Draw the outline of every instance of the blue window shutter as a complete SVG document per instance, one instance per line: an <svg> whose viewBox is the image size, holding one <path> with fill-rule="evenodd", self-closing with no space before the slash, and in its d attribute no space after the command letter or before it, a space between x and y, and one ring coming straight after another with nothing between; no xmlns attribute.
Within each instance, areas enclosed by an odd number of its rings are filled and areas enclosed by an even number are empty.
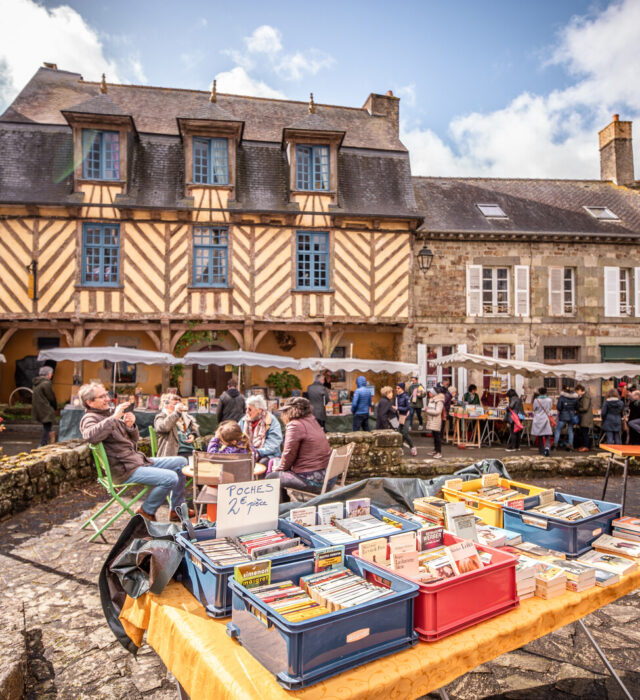
<svg viewBox="0 0 640 700"><path fill-rule="evenodd" d="M296 189L303 190L309 190L311 186L311 170L312 148L308 146L302 146L298 145L296 148Z"/></svg>
<svg viewBox="0 0 640 700"><path fill-rule="evenodd" d="M209 154L209 139L194 137L193 140L193 182L197 184L209 184L209 165L210 161Z"/></svg>

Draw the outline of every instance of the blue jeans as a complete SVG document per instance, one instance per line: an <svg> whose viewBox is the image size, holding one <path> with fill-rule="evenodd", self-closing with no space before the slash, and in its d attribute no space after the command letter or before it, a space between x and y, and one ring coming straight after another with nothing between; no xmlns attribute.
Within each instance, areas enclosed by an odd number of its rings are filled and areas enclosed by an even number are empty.
<svg viewBox="0 0 640 700"><path fill-rule="evenodd" d="M558 420L555 430L554 435L554 443L556 447L559 447L560 436L563 428L566 424L568 433L568 446L573 447L574 438L573 433L573 425L571 421L562 421Z"/></svg>
<svg viewBox="0 0 640 700"><path fill-rule="evenodd" d="M354 414L352 420L352 428L353 432L360 431L358 430L368 431L370 430L369 425L369 414Z"/></svg>
<svg viewBox="0 0 640 700"><path fill-rule="evenodd" d="M612 431L606 430L606 444L621 444L621 438L620 431Z"/></svg>
<svg viewBox="0 0 640 700"><path fill-rule="evenodd" d="M185 500L184 494L186 478L181 469L189 463L184 457L162 457L158 458L151 458L154 466L144 466L137 468L124 483L138 483L153 486L153 488L144 502L143 508L146 513L153 515L166 499L167 495L171 492L171 509L173 510Z"/></svg>

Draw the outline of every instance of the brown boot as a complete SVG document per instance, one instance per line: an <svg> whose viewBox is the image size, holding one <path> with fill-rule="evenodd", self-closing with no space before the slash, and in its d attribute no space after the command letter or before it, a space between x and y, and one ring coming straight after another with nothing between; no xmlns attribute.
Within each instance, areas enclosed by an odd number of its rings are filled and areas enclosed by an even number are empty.
<svg viewBox="0 0 640 700"><path fill-rule="evenodd" d="M176 510L170 510L169 513L169 521L174 522L178 522L180 521L180 517ZM190 508L188 510L188 514L189 518L193 518L196 514L195 510L194 510Z"/></svg>
<svg viewBox="0 0 640 700"><path fill-rule="evenodd" d="M156 516L148 513L143 509L142 505L141 505L136 508L135 513L142 516L143 517L148 520L151 521L155 522L156 520Z"/></svg>

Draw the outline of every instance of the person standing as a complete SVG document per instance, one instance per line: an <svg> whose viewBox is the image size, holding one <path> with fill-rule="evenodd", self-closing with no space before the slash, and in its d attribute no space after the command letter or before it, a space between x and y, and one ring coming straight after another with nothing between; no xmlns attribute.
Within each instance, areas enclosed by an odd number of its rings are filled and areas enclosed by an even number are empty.
<svg viewBox="0 0 640 700"><path fill-rule="evenodd" d="M227 420L239 421L245 413L245 399L240 393L237 388L237 380L232 378L228 380L226 391L222 393L216 410L216 414L218 425Z"/></svg>
<svg viewBox="0 0 640 700"><path fill-rule="evenodd" d="M629 443L633 445L640 445L640 433L635 426L638 426L638 422L640 419L640 390L634 388L630 393L628 424L629 424Z"/></svg>
<svg viewBox="0 0 640 700"><path fill-rule="evenodd" d="M574 438L573 427L576 423L578 403L579 398L577 393L573 391L570 386L565 385L562 390L556 406L558 413L558 418L554 434L554 448L560 448L560 438L563 427L567 426L568 439L567 450L572 450Z"/></svg>
<svg viewBox="0 0 640 700"><path fill-rule="evenodd" d="M352 401L352 428L354 432L360 430L369 431L369 411L372 404L372 397L371 392L366 386L367 382L365 376L358 376L356 382L357 387L354 393Z"/></svg>
<svg viewBox="0 0 640 700"><path fill-rule="evenodd" d="M394 407L393 400L393 388L389 386L385 386L380 391L381 396L376 406L376 430L383 430L394 429L392 423L391 424L392 419L397 419L397 414Z"/></svg>
<svg viewBox="0 0 640 700"><path fill-rule="evenodd" d="M314 377L314 382L307 387L307 397L312 407L313 415L326 433L326 406L330 400L329 392L324 383L324 378L323 373L319 373Z"/></svg>
<svg viewBox="0 0 640 700"><path fill-rule="evenodd" d="M464 395L463 399L466 404L471 405L481 405L480 397L477 392L477 386L474 384L470 384L467 391Z"/></svg>
<svg viewBox="0 0 640 700"><path fill-rule="evenodd" d="M194 418L188 414L186 408L177 395L172 393L166 393L161 396L161 412L154 417L154 427L157 433L158 441L158 448L157 457L181 456L188 459L193 453L195 439L199 434L198 426Z"/></svg>
<svg viewBox="0 0 640 700"><path fill-rule="evenodd" d="M577 410L580 420L581 442L578 452L588 452L590 449L590 439L589 434L594 425L592 405L592 400L590 394L583 385L576 385L576 392L579 398Z"/></svg>
<svg viewBox="0 0 640 700"><path fill-rule="evenodd" d="M523 430L521 424L519 430L514 417L514 413L520 421L524 420L524 411L522 401L514 389L509 389L507 393L507 397L509 401L508 407L506 413L506 421L510 428L510 432L507 445L506 451L512 452L520 449L520 444Z"/></svg>
<svg viewBox="0 0 640 700"><path fill-rule="evenodd" d="M442 448L442 429L444 410L445 395L441 392L443 387L436 387L436 389L431 389L429 393L429 398L426 410L427 418L426 428L431 431L434 443L434 451L430 456L435 459L440 459L442 456L441 452Z"/></svg>
<svg viewBox="0 0 640 700"><path fill-rule="evenodd" d="M408 394L410 398L409 427L410 431L413 427L413 418L416 414L418 418L418 430L420 431L424 430L422 415L422 410L424 406L425 389L419 381L417 376L412 376L408 390Z"/></svg>
<svg viewBox="0 0 640 700"><path fill-rule="evenodd" d="M534 415L531 428L531 435L538 438L538 450L540 455L549 456L550 452L549 444L553 432L551 424L550 413L552 409L552 402L551 398L547 396L547 389L543 385L534 396L533 405Z"/></svg>
<svg viewBox="0 0 640 700"><path fill-rule="evenodd" d="M606 399L603 403L601 412L602 422L601 430L606 434L606 444L621 444L621 440L622 418L624 410L624 401L621 399L617 390L612 388L608 391Z"/></svg>
<svg viewBox="0 0 640 700"><path fill-rule="evenodd" d="M408 417L410 409L410 404L409 397L405 390L405 383L401 382L396 385L396 400L395 407L398 414L399 425L398 430L401 434L403 438L403 442L409 446L412 456L417 456L417 451L409 434L409 428Z"/></svg>
<svg viewBox="0 0 640 700"><path fill-rule="evenodd" d="M55 420L55 413L57 409L57 401L52 383L53 369L49 366L44 366L39 369L39 376L34 378L32 385L33 389L31 411L32 420L42 423L42 432L39 446L43 446L49 444L51 437L53 423Z"/></svg>
<svg viewBox="0 0 640 700"><path fill-rule="evenodd" d="M102 442L109 462L113 482L118 485L128 483L149 485L153 487L143 504L136 508L135 513L151 521L156 521L156 510L165 502L167 495L171 494L171 503L169 517L170 521L179 521L177 509L185 500L184 494L186 478L182 471L187 462L182 456L149 458L137 449L139 434L134 413L127 411L133 404L121 402L113 412L109 408L109 399L107 391L102 384L95 382L81 386L77 394L86 412L80 423L80 430L83 438L94 444ZM189 508L189 518L196 514Z"/></svg>
<svg viewBox="0 0 640 700"><path fill-rule="evenodd" d="M443 379L441 384L436 384L436 395L441 393L444 397L444 409L442 419L441 436L441 440L444 441L445 432L450 412L450 408L453 398L449 388L451 384L451 380L447 378Z"/></svg>

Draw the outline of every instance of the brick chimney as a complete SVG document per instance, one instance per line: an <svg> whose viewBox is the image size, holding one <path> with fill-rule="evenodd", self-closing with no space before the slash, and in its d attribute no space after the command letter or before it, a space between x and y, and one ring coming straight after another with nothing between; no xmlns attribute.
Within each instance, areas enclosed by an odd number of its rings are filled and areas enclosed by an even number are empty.
<svg viewBox="0 0 640 700"><path fill-rule="evenodd" d="M601 180L612 181L618 185L629 185L634 183L634 173L632 143L632 121L619 121L619 114L614 114L612 122L599 132L599 143Z"/></svg>
<svg viewBox="0 0 640 700"><path fill-rule="evenodd" d="M390 89L385 95L371 93L362 107L367 110L371 116L378 116L385 117L394 124L396 133L399 133L399 98L395 97Z"/></svg>

